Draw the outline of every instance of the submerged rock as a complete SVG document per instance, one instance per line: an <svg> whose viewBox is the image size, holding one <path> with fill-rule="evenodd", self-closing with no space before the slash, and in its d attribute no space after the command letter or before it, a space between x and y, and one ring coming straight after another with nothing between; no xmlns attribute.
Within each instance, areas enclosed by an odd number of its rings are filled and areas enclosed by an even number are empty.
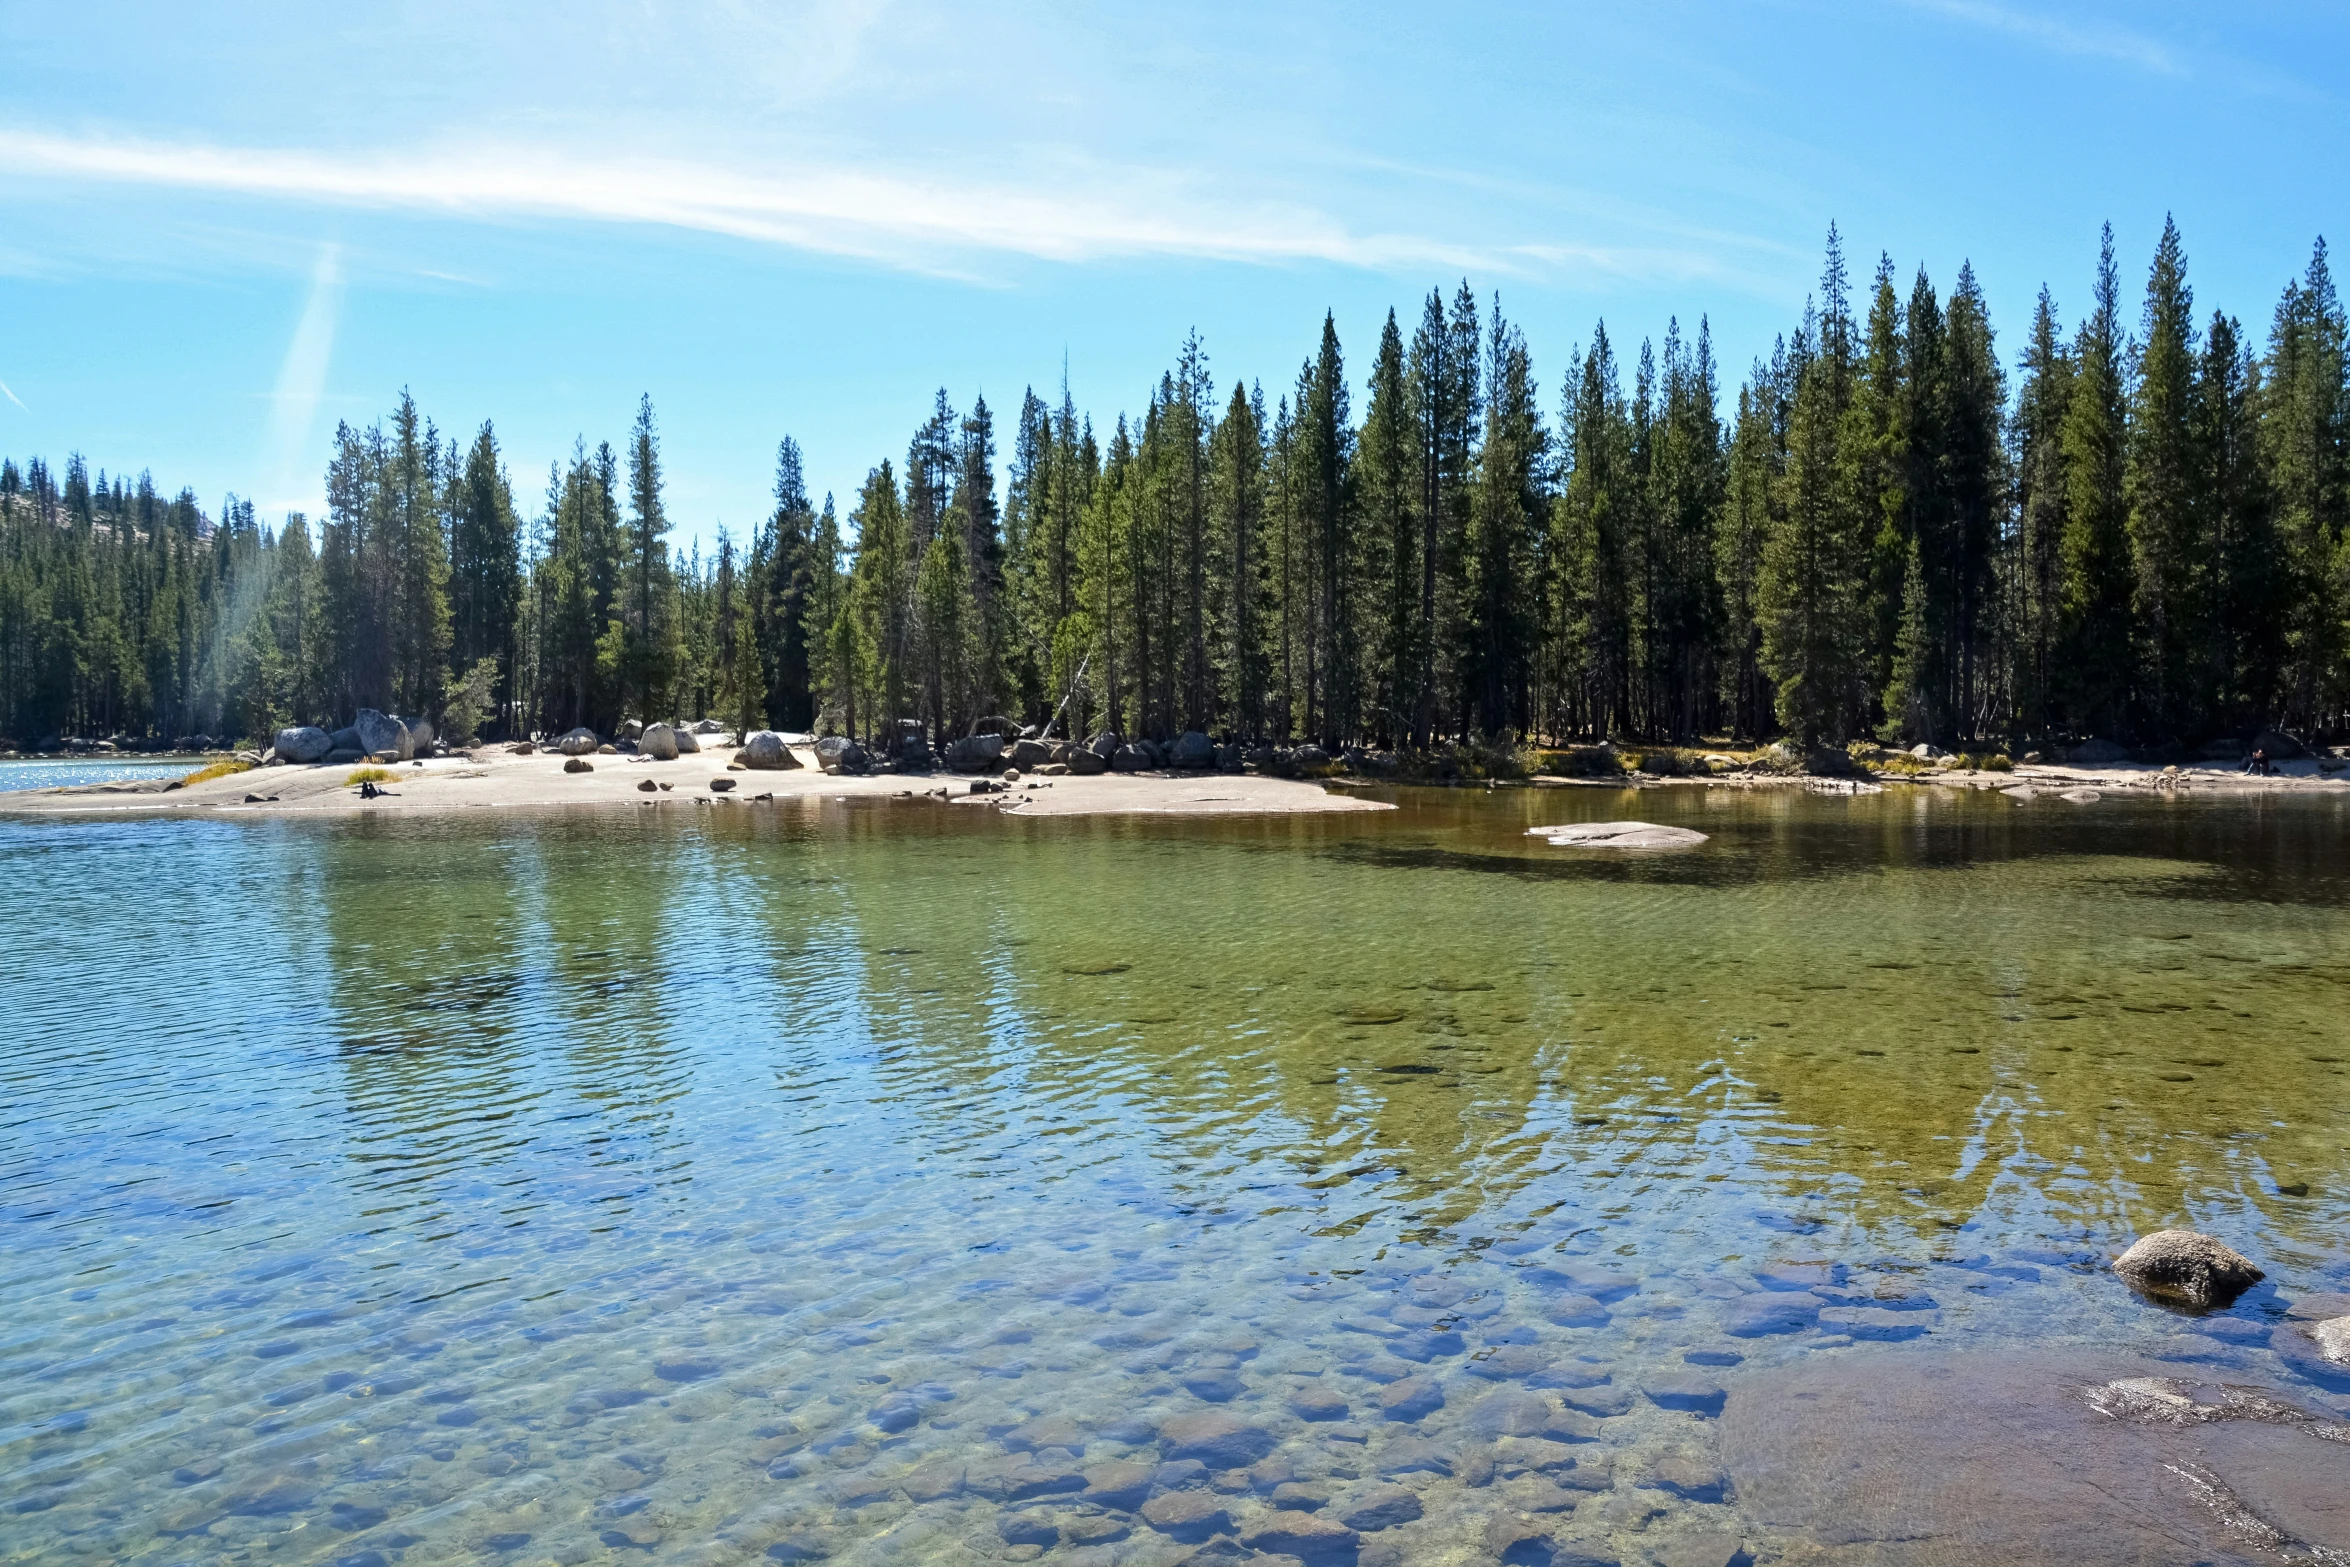
<svg viewBox="0 0 2350 1567"><path fill-rule="evenodd" d="M1230 1529L1230 1519L1224 1502L1209 1491L1184 1490L1165 1493L1146 1502L1140 1514L1153 1528L1180 1540L1202 1540Z"/></svg>
<svg viewBox="0 0 2350 1567"><path fill-rule="evenodd" d="M1693 847L1708 842L1708 835L1691 829L1629 821L1617 822L1569 824L1528 829L1526 835L1545 838L1555 847L1607 849L1673 849Z"/></svg>
<svg viewBox="0 0 2350 1567"><path fill-rule="evenodd" d="M1170 1460L1194 1459L1215 1470L1244 1468L1267 1455L1277 1443L1271 1433L1230 1415L1215 1412L1173 1417L1162 1424L1159 1435Z"/></svg>
<svg viewBox="0 0 2350 1567"><path fill-rule="evenodd" d="M2225 1306L2266 1275L2249 1260L2216 1239L2192 1231L2165 1229L2140 1238L2112 1263L2112 1270L2134 1289L2149 1295L2179 1301L2195 1307Z"/></svg>
<svg viewBox="0 0 2350 1567"><path fill-rule="evenodd" d="M2341 1427L2308 1414L2271 1388L2214 1388L2148 1374L2143 1362L2030 1351L1995 1355L1923 1355L1904 1352L1808 1359L1744 1380L1720 1427L1720 1455L1744 1512L1755 1527L1799 1537L1804 1561L1890 1567L1990 1561L2026 1567L2109 1567L2156 1562L2236 1563L2313 1557L2350 1547L2350 1510L2343 1507L2344 1445L2328 1437Z"/></svg>

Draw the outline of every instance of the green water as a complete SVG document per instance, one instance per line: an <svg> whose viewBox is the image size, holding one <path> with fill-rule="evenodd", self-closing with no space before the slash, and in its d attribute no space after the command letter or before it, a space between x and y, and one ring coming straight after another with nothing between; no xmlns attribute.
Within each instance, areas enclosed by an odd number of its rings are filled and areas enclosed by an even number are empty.
<svg viewBox="0 0 2350 1567"><path fill-rule="evenodd" d="M1789 1358L2058 1343L2124 1349L2291 1382L2264 1339L2287 1300L2350 1280L2343 1111L2350 1102L2350 813L2325 800L2064 803L1904 789L1864 798L1673 791L1399 791L1395 813L1214 822L1020 821L933 803L831 801L507 818L0 824L13 1047L1 1065L0 1559L146 1562L1167 1561L1302 1511L1355 1515L1358 1562L1482 1561L1485 1519L1515 1509L1596 1559L1643 1562L1700 1533L1756 1534L1731 1494L1656 1484L1662 1458L1709 1463L1714 1400ZM2101 1266L2132 1234L2169 1223L2211 1230L2271 1275L2229 1313L2193 1320L2137 1302ZM1637 857L1550 848L1526 826L1628 817L1699 827L1703 848ZM1203 1524L1162 1529L1173 1496Z"/></svg>

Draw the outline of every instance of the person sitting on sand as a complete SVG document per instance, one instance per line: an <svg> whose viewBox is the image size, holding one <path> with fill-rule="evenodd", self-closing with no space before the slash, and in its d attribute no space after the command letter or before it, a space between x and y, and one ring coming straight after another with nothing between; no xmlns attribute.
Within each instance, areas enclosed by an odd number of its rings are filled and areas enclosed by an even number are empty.
<svg viewBox="0 0 2350 1567"><path fill-rule="evenodd" d="M2262 747L2256 747L2247 760L2243 769L2246 774L2265 776L2272 776L2272 769L2266 749Z"/></svg>
<svg viewBox="0 0 2350 1567"><path fill-rule="evenodd" d="M372 781L363 780L360 786L359 794L361 799L373 799L387 797L397 797L390 791L381 789Z"/></svg>

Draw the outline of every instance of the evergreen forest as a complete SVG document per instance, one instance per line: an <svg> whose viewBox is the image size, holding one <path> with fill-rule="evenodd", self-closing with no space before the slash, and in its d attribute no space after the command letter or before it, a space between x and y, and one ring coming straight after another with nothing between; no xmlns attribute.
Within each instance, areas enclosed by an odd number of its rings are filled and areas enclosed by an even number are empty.
<svg viewBox="0 0 2350 1567"><path fill-rule="evenodd" d="M1970 267L1943 288L1884 259L1856 287L1831 229L1823 275L1799 322L1725 394L1705 320L1629 348L1600 324L1542 380L1522 329L1464 282L1347 349L1328 315L1293 378L1220 384L1195 332L1134 410L1100 419L1030 391L1008 417L940 391L899 462L880 460L846 506L811 504L794 440L779 442L771 511L746 538L680 545L665 506L659 431L648 399L621 444L578 442L535 499L519 498L492 424L448 437L405 396L381 422L335 432L322 515L265 521L233 494L208 515L192 494L37 459L0 464L0 732L25 745L57 737L266 736L286 722L346 721L357 706L437 716L460 739L671 717L872 736L911 716L944 740L989 717L1167 739L1177 733L1417 749L1457 742L1764 740L1971 744L2101 735L2140 745L2190 744L2274 724L2307 734L2344 729L2350 700L2350 398L2343 314L2322 240L2260 329L2196 305L2180 234L2167 224L2135 300L2126 297L2109 232L2071 324L2049 290L2003 347Z"/></svg>

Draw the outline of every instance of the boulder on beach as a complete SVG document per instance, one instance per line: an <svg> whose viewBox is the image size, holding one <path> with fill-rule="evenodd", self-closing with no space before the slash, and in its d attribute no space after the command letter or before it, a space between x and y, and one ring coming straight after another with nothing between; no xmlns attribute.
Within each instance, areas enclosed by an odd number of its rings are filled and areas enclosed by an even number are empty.
<svg viewBox="0 0 2350 1567"><path fill-rule="evenodd" d="M2138 1292L2199 1307L2226 1306L2266 1274L2248 1259L2212 1237L2185 1230L2165 1229L2140 1238L2111 1263L2113 1271Z"/></svg>
<svg viewBox="0 0 2350 1567"><path fill-rule="evenodd" d="M1098 775L1108 770L1109 762L1097 752L1089 748L1073 748L1067 755L1066 764L1071 775L1082 776Z"/></svg>
<svg viewBox="0 0 2350 1567"><path fill-rule="evenodd" d="M724 726L714 719L705 718L690 726L690 732L697 735L716 735L724 732Z"/></svg>
<svg viewBox="0 0 2350 1567"><path fill-rule="evenodd" d="M413 754L420 755L428 753L433 749L438 738L436 727L428 717L402 715L398 721L408 730Z"/></svg>
<svg viewBox="0 0 2350 1567"><path fill-rule="evenodd" d="M333 747L332 738L323 728L305 725L279 729L274 740L274 748L279 758L290 763L309 764L321 761Z"/></svg>
<svg viewBox="0 0 2350 1567"><path fill-rule="evenodd" d="M1002 756L1006 741L1001 734L990 733L966 736L949 743L945 756L947 767L964 773L990 770Z"/></svg>
<svg viewBox="0 0 2350 1567"><path fill-rule="evenodd" d="M828 774L844 772L855 773L862 772L868 764L869 758L863 748L854 740L840 736L826 736L818 741L815 747L820 767Z"/></svg>
<svg viewBox="0 0 2350 1567"><path fill-rule="evenodd" d="M1157 765L1150 753L1137 744L1126 744L1120 746L1109 760L1110 769L1121 772L1138 772L1152 769Z"/></svg>
<svg viewBox="0 0 2350 1567"><path fill-rule="evenodd" d="M1173 744L1168 761L1170 766L1180 769L1209 769L1216 765L1216 748L1205 734L1196 730L1184 732Z"/></svg>
<svg viewBox="0 0 2350 1567"><path fill-rule="evenodd" d="M746 767L755 770L792 770L802 766L780 733L763 729L746 737L739 757Z"/></svg>
<svg viewBox="0 0 2350 1567"><path fill-rule="evenodd" d="M1095 734L1087 743L1087 747L1106 762L1113 757L1124 743L1123 737L1111 731L1104 730Z"/></svg>
<svg viewBox="0 0 2350 1567"><path fill-rule="evenodd" d="M2250 750L2265 751L2271 761L2301 759L2309 754L2306 747L2293 736L2276 729L2264 729L2252 739Z"/></svg>
<svg viewBox="0 0 2350 1567"><path fill-rule="evenodd" d="M2067 759L2074 764L2103 765L2129 761L2129 752L2116 742L2101 738L2093 738L2071 749Z"/></svg>
<svg viewBox="0 0 2350 1567"><path fill-rule="evenodd" d="M581 725L565 733L553 742L551 748L565 755L574 757L590 755L597 752L601 742L596 732Z"/></svg>
<svg viewBox="0 0 2350 1567"><path fill-rule="evenodd" d="M702 749L693 730L680 727L672 727L672 733L678 750L681 755L698 753Z"/></svg>
<svg viewBox="0 0 2350 1567"><path fill-rule="evenodd" d="M594 769L593 764L583 756L575 755L567 758L564 764L564 772L568 774L579 773L591 773Z"/></svg>
<svg viewBox="0 0 2350 1567"><path fill-rule="evenodd" d="M406 727L399 720L372 708L361 708L356 715L353 726L357 732L360 748L371 755L380 756L389 755L393 760L407 761L414 755L414 741Z"/></svg>
<svg viewBox="0 0 2350 1567"><path fill-rule="evenodd" d="M638 742L639 753L655 761L675 760L680 753L677 732L666 723L656 723L644 730Z"/></svg>
<svg viewBox="0 0 2350 1567"><path fill-rule="evenodd" d="M1011 764L1025 771L1033 770L1054 759L1051 746L1033 738L1023 738L1011 746L1007 758Z"/></svg>
<svg viewBox="0 0 2350 1567"><path fill-rule="evenodd" d="M1607 849L1675 849L1693 847L1708 842L1708 835L1691 829L1630 821L1569 824L1528 829L1527 835L1545 838L1555 847Z"/></svg>

